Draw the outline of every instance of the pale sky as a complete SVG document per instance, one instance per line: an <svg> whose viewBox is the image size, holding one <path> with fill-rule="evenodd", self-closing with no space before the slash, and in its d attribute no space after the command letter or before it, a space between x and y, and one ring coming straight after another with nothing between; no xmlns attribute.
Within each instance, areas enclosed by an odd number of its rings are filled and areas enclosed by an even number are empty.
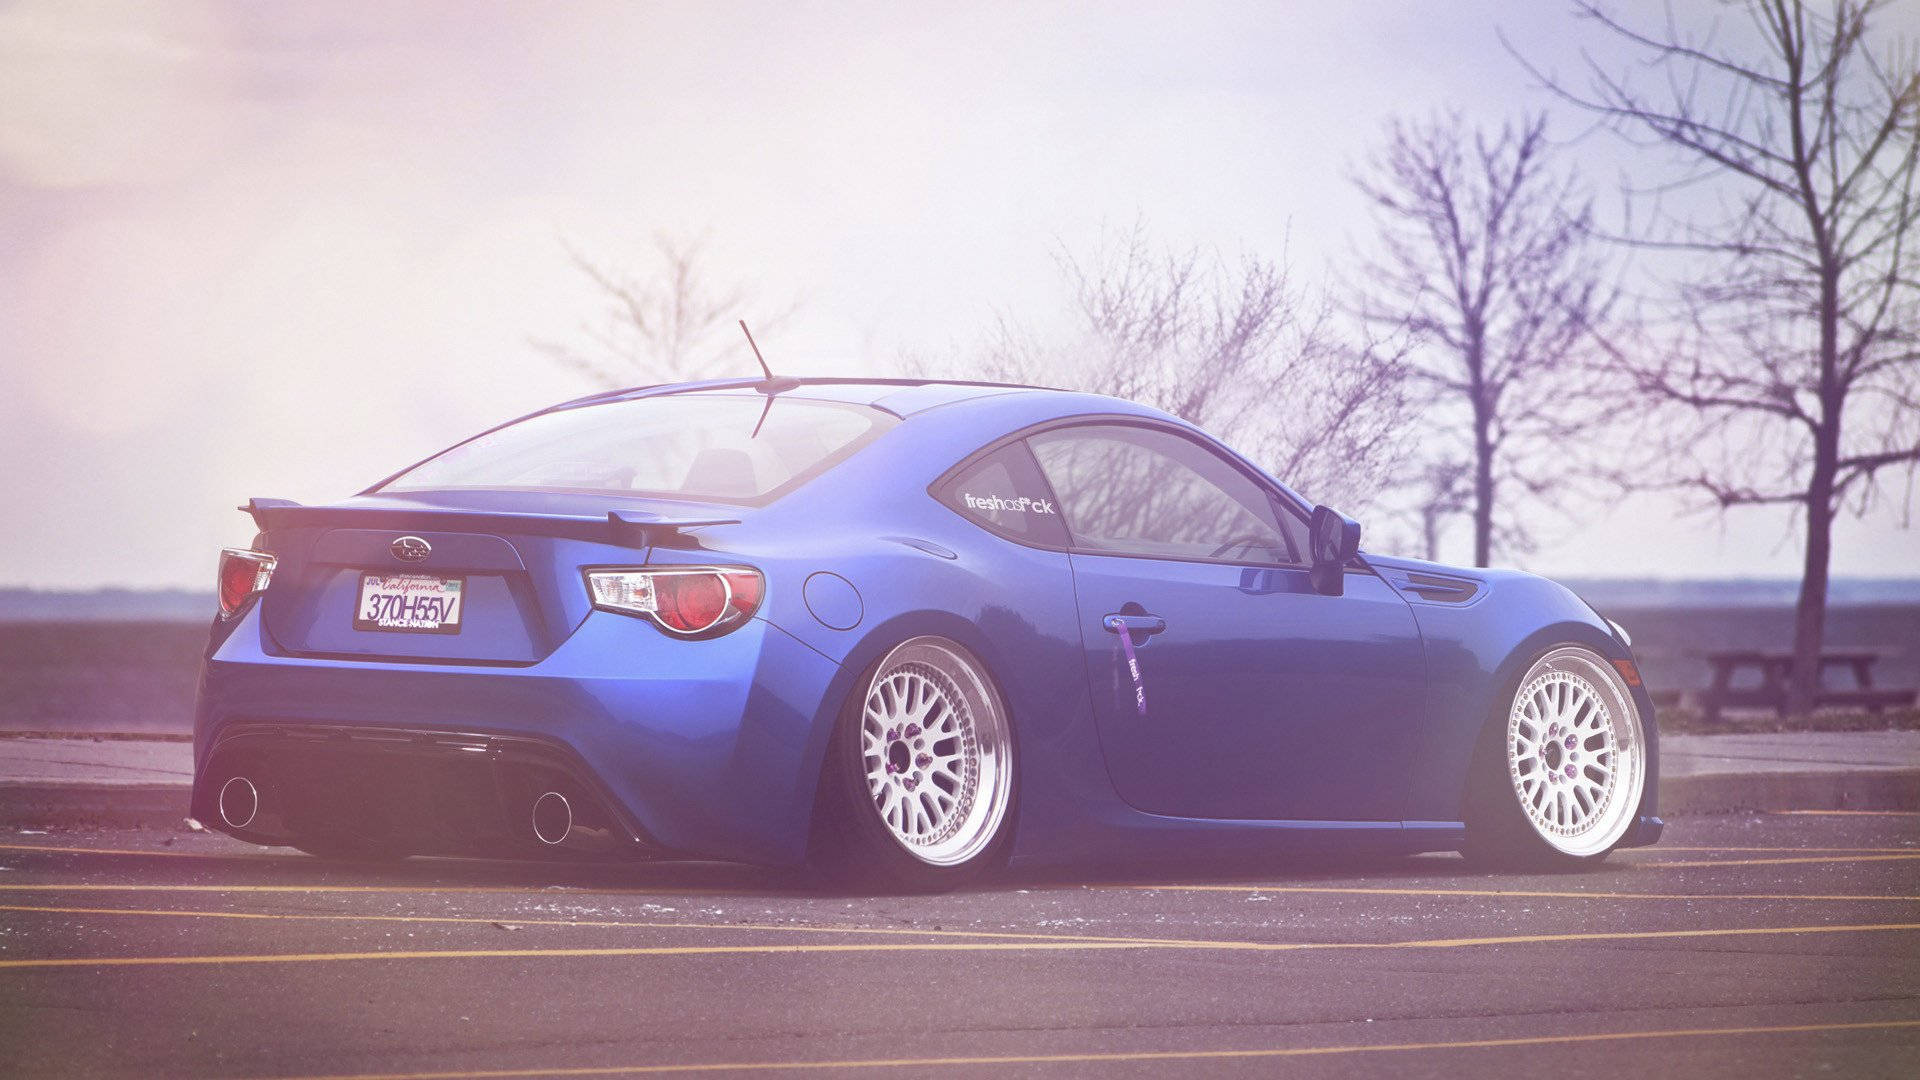
<svg viewBox="0 0 1920 1080"><path fill-rule="evenodd" d="M597 299L566 261L563 240L609 263L638 260L656 231L707 235L717 267L803 305L767 346L784 372L896 374L901 353L964 349L1000 312L1029 310L1055 288L1049 250L1139 220L1161 241L1280 256L1314 279L1343 264L1370 229L1349 177L1391 115L1454 108L1492 120L1551 104L1496 41L1495 26L1544 64L1570 67L1578 41L1607 45L1550 0L1501 3L858 4L102 3L0 1L0 587L211 586L215 549L252 535L235 505L252 496L336 499L478 428L592 388L531 349L528 338L569 339ZM1622 576L1790 575L1797 572L1797 536L1779 511L1687 517L1651 495L1594 511L1518 563L1546 573ZM1836 573L1920 575L1920 540L1885 507L1837 533ZM1587 138L1568 150L1604 194L1632 164L1617 142Z"/></svg>

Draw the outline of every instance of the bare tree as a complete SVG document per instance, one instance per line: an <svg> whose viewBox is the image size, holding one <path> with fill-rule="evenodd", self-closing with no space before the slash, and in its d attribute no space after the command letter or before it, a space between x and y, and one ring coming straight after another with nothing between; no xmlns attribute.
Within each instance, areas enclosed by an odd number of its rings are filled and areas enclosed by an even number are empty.
<svg viewBox="0 0 1920 1080"><path fill-rule="evenodd" d="M1395 342L1355 342L1339 331L1334 305L1296 283L1284 265L1251 256L1231 263L1204 249L1161 249L1137 225L1124 235L1108 237L1086 258L1059 249L1054 255L1073 307L1064 332L1044 331L1005 316L985 348L958 365L969 377L1042 384L1114 395L1158 407L1215 433L1300 492L1356 510L1369 505L1401 457L1405 400Z"/></svg>
<svg viewBox="0 0 1920 1080"><path fill-rule="evenodd" d="M1647 398L1689 421L1674 427L1675 481L1722 507L1791 506L1805 519L1804 566L1797 607L1790 709L1808 711L1818 683L1834 518L1847 509L1863 513L1884 470L1913 471L1920 458L1920 268L1914 251L1920 153L1920 69L1912 39L1875 50L1869 31L1890 6L1881 0L1840 0L1815 11L1799 0L1748 0L1749 25L1728 38L1723 27L1692 35L1668 23L1653 33L1626 25L1598 4L1579 0L1577 13L1637 51L1642 62L1621 76L1588 56L1584 88L1533 72L1563 98L1597 114L1626 138L1670 151L1679 171L1659 189L1639 192L1643 203L1659 200L1630 242L1675 253L1684 267L1670 311L1671 346L1650 356L1619 351L1618 363ZM1682 211L1669 209L1675 190L1690 198Z"/></svg>
<svg viewBox="0 0 1920 1080"><path fill-rule="evenodd" d="M706 240L661 233L653 239L653 266L640 273L618 269L568 248L570 261L599 294L605 306L597 319L580 327L586 345L536 340L533 346L559 363L608 389L629 386L637 381L665 383L693 381L730 371L751 373L755 370L739 336L735 321L746 317L759 332L769 331L792 315L794 308L755 304L752 289L740 281L717 282L707 265Z"/></svg>
<svg viewBox="0 0 1920 1080"><path fill-rule="evenodd" d="M1445 459L1428 462L1420 472L1417 483L1417 498L1412 510L1422 557L1430 561L1440 559L1441 537L1448 519L1469 510L1469 479L1473 470L1466 461Z"/></svg>
<svg viewBox="0 0 1920 1080"><path fill-rule="evenodd" d="M1380 254L1368 261L1358 289L1362 312L1371 322L1409 326L1424 342L1411 355L1411 373L1437 407L1428 414L1443 426L1428 443L1447 459L1468 463L1475 565L1487 566L1495 548L1526 548L1531 536L1511 507L1522 493L1537 505L1567 492L1572 470L1565 468L1567 449L1594 417L1584 362L1612 298L1589 237L1591 203L1572 178L1551 170L1543 115L1489 132L1452 115L1424 123L1391 122L1384 146L1357 181L1372 203L1380 233Z"/></svg>

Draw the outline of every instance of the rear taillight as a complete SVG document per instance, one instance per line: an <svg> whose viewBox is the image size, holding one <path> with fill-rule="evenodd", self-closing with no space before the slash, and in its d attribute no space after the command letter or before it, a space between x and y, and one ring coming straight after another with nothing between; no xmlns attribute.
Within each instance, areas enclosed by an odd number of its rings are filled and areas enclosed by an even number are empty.
<svg viewBox="0 0 1920 1080"><path fill-rule="evenodd" d="M590 570L586 576L595 609L648 617L668 632L686 636L712 636L726 632L745 622L756 611L763 594L763 578L758 570L746 567L673 567L669 568Z"/></svg>
<svg viewBox="0 0 1920 1080"><path fill-rule="evenodd" d="M249 598L267 588L276 563L274 555L256 551L230 548L222 550L218 576L218 597L222 618L230 618L236 614Z"/></svg>

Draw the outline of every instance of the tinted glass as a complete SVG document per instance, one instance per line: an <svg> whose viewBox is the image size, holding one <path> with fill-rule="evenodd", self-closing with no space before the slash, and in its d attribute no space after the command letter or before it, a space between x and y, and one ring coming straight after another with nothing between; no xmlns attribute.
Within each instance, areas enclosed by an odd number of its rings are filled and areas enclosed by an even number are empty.
<svg viewBox="0 0 1920 1080"><path fill-rule="evenodd" d="M683 394L603 403L536 415L463 444L404 473L381 489L391 491L461 488L533 488L659 494L705 500L753 501L824 469L884 423L884 415L865 407L778 396L770 404L762 395Z"/></svg>
<svg viewBox="0 0 1920 1080"><path fill-rule="evenodd" d="M1075 545L1089 550L1173 558L1268 564L1300 564L1305 550L1304 524L1276 508L1264 489L1213 452L1195 442L1163 430L1125 425L1088 425L1054 430L1031 437L1032 450L1054 491Z"/></svg>
<svg viewBox="0 0 1920 1080"><path fill-rule="evenodd" d="M1025 444L1015 442L979 460L946 484L939 494L942 501L964 517L990 530L1020 541L1058 547L1067 546L1067 534L1055 504Z"/></svg>

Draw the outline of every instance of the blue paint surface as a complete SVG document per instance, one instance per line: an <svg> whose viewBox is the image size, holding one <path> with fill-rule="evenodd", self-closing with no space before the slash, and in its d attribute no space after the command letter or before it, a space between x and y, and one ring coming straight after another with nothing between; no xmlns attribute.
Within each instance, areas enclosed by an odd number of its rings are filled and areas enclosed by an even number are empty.
<svg viewBox="0 0 1920 1080"><path fill-rule="evenodd" d="M808 576L804 586L804 597L809 610L822 625L833 630L851 630L858 626L863 617L864 609L859 592L845 578L829 571L820 571Z"/></svg>

